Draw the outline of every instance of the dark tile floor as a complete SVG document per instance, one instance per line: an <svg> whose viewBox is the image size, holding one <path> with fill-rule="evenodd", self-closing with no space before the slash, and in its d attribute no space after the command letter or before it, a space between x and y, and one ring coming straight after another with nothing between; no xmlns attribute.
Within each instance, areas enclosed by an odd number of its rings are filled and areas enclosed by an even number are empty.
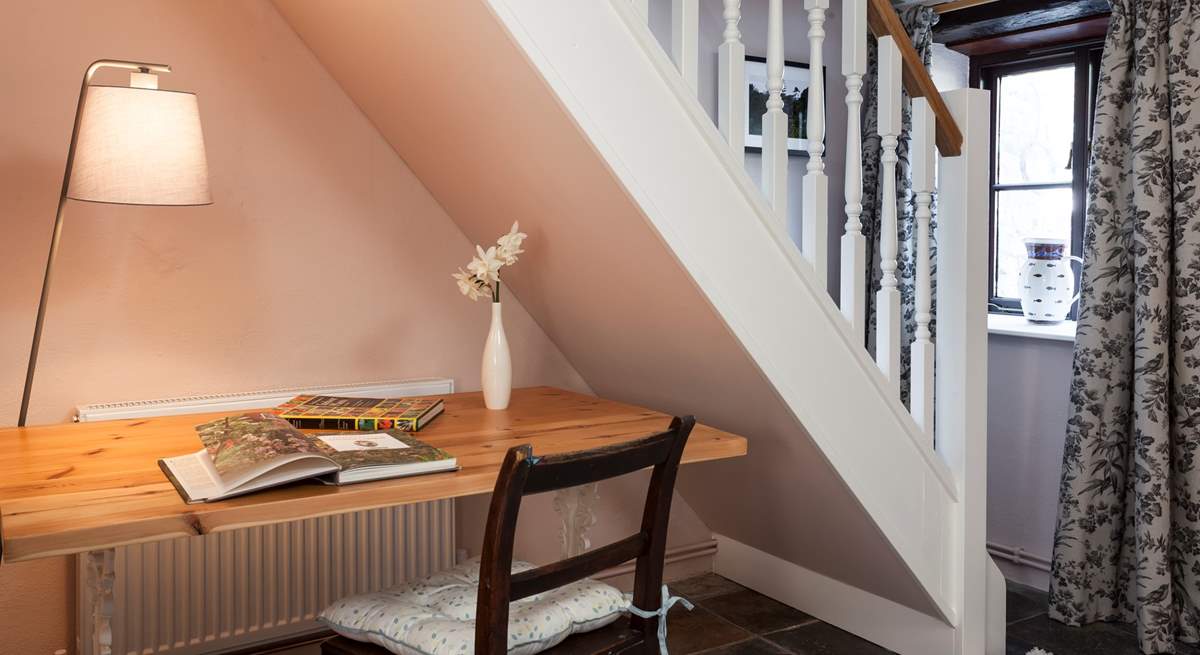
<svg viewBox="0 0 1200 655"><path fill-rule="evenodd" d="M889 651L714 574L705 575L669 584L673 593L687 598L696 604L695 610L688 612L679 604L669 613L668 646L671 655L886 655ZM1035 646L1057 655L1140 655L1132 625L1099 623L1083 628L1073 628L1051 621L1046 615L1046 593L1025 586L1010 584L1007 597L1007 655L1024 655ZM281 652L274 651L275 655L319 655L319 647L313 644ZM1176 655L1200 655L1200 649L1179 643Z"/></svg>
<svg viewBox="0 0 1200 655"><path fill-rule="evenodd" d="M673 593L688 598L697 606L689 613L679 605L671 612L668 624L668 644L671 655L881 655L889 651L714 574L708 574L670 584ZM1022 585L1010 584L1007 599L1007 655L1024 655L1035 646L1057 655L1140 655L1132 625L1099 623L1083 628L1072 628L1050 620L1046 615L1046 593ZM1200 649L1181 644L1176 651L1178 655L1200 655Z"/></svg>

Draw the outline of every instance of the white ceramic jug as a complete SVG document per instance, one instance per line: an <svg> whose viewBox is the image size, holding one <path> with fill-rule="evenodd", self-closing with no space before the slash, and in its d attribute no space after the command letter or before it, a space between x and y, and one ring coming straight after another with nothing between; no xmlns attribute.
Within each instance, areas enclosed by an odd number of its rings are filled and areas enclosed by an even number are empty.
<svg viewBox="0 0 1200 655"><path fill-rule="evenodd" d="M1039 323L1057 323L1065 320L1078 296L1073 272L1070 265L1071 261L1078 261L1082 265L1082 258L1067 255L1067 242L1061 239L1043 238L1028 238L1024 240L1027 253L1027 260L1023 268L1021 278L1022 289L1020 295L1023 312L1029 321Z"/></svg>

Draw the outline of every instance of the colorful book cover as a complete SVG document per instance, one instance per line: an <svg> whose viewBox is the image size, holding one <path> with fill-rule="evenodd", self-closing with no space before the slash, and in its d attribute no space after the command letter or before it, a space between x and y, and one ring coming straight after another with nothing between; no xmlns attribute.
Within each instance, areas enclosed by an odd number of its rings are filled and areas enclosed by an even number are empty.
<svg viewBox="0 0 1200 655"><path fill-rule="evenodd" d="M374 431L395 429L411 432L417 431L443 411L443 401L439 398L399 398L385 399L307 395L300 395L276 407L274 413L300 429Z"/></svg>

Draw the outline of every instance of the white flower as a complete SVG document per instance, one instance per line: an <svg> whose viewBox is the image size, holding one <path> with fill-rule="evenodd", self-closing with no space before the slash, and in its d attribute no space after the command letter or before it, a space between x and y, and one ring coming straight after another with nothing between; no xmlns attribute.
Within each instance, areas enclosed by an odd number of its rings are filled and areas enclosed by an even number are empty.
<svg viewBox="0 0 1200 655"><path fill-rule="evenodd" d="M477 278L486 283L498 282L498 270L504 263L497 258L496 249L494 246L485 251L481 247L477 245L477 256L468 264L467 269Z"/></svg>
<svg viewBox="0 0 1200 655"><path fill-rule="evenodd" d="M458 273L452 274L457 283L461 293L474 301L481 297L480 288L480 281L474 276L464 271L460 268Z"/></svg>
<svg viewBox="0 0 1200 655"><path fill-rule="evenodd" d="M498 239L499 251L499 256L505 265L510 265L516 263L518 255L524 252L521 248L522 243L527 236L525 233L519 232L519 227L518 222L514 222L509 232Z"/></svg>

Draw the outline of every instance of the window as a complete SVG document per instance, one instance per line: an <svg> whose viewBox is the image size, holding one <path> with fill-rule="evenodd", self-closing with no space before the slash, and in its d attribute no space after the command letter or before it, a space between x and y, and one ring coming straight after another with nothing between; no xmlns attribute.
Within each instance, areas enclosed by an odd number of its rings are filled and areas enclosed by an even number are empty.
<svg viewBox="0 0 1200 655"><path fill-rule="evenodd" d="M992 312L1020 313L1020 272L1026 259L1024 239L1031 237L1050 237L1069 241L1072 255L1079 255L1082 248L1088 152L1101 43L1088 43L1046 52L990 55L972 58L972 85L992 91L992 131L989 301ZM1075 319L1076 308L1072 308L1070 318Z"/></svg>

